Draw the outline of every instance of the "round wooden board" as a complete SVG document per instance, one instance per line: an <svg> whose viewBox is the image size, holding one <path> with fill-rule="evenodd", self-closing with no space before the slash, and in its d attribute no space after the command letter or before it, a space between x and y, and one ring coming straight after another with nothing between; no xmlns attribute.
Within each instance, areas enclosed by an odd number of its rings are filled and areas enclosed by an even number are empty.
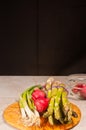
<svg viewBox="0 0 86 130"><path fill-rule="evenodd" d="M72 123L61 125L54 125L52 126L48 124L50 123L46 122L42 117L41 120L41 126L40 127L36 126L32 126L30 127L26 126L22 123L20 111L18 102L16 102L12 104L7 107L4 112L3 115L4 118L7 123L16 128L19 130L67 130L71 128L72 128L78 124L81 118L81 113L79 108L75 105L71 103L73 110L78 114L78 118L76 118L72 117Z"/></svg>

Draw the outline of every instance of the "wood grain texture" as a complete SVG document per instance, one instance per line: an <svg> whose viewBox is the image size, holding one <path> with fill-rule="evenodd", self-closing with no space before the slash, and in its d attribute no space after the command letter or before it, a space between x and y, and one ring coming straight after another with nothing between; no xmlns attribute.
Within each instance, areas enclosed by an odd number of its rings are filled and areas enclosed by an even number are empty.
<svg viewBox="0 0 86 130"><path fill-rule="evenodd" d="M18 129L19 130L67 130L71 128L72 128L78 124L81 118L81 112L79 108L74 104L71 104L74 111L78 114L78 118L76 118L72 117L72 123L61 125L55 125L51 126L47 120L42 118L41 119L41 125L40 127L36 126L32 126L30 127L26 126L22 123L20 111L18 102L16 102L10 105L4 110L3 115L4 118L6 122L7 123L12 126Z"/></svg>

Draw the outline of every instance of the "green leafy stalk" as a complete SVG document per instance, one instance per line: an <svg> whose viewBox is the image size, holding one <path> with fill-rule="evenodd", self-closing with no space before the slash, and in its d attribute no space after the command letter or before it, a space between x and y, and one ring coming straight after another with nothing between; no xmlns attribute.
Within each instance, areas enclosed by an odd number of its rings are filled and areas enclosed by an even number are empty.
<svg viewBox="0 0 86 130"><path fill-rule="evenodd" d="M25 111L29 118L31 118L35 115L33 113L28 106L28 105L25 99L21 97L20 98L20 102L22 105Z"/></svg>
<svg viewBox="0 0 86 130"><path fill-rule="evenodd" d="M20 110L21 112L22 118L26 118L26 115L24 107L21 99L19 99Z"/></svg>
<svg viewBox="0 0 86 130"><path fill-rule="evenodd" d="M33 110L35 109L33 101L30 94L27 92L27 101L28 105L32 111Z"/></svg>
<svg viewBox="0 0 86 130"><path fill-rule="evenodd" d="M35 90L33 89L40 88L42 87L38 85L36 86L32 86L34 87L29 88L22 93L20 97L19 102L21 112L22 118L26 121L24 122L28 122L28 126L30 126L34 124L36 125L40 125L40 116L38 112L35 108L34 104L32 100L32 96L31 96L33 91Z"/></svg>

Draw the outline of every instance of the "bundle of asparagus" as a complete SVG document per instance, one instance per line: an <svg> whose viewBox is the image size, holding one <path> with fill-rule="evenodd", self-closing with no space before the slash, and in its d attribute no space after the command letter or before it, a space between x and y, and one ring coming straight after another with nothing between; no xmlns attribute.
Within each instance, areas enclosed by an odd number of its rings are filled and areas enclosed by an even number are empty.
<svg viewBox="0 0 86 130"><path fill-rule="evenodd" d="M65 89L65 85L63 84L59 81L54 81L54 79L49 78L51 79L47 80L47 82L45 86L45 90L47 93L47 97L51 99L50 100L47 110L43 115L44 118L48 118L49 123L52 125L56 122L59 122L63 124L69 122L71 122L72 114L73 113L70 102L69 101L67 96L68 94L67 90Z"/></svg>

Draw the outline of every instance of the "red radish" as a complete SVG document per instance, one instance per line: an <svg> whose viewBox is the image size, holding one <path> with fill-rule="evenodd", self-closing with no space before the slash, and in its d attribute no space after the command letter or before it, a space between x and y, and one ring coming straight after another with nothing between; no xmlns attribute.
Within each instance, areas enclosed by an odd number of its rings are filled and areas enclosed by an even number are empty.
<svg viewBox="0 0 86 130"><path fill-rule="evenodd" d="M34 106L35 105L37 110L39 111L37 112L44 112L47 108L49 103L49 99L45 97L47 96L46 95L44 91L39 89L35 89L37 90L34 90L32 94L32 98L34 102Z"/></svg>
<svg viewBox="0 0 86 130"><path fill-rule="evenodd" d="M45 97L47 95L44 93L45 92L39 89L35 89L37 90L34 90L32 94L32 98L33 100L43 97Z"/></svg>
<svg viewBox="0 0 86 130"><path fill-rule="evenodd" d="M49 99L47 98L42 97L37 99L34 101L34 105L35 104L37 110L39 111L37 112L44 112L47 108L49 103Z"/></svg>

